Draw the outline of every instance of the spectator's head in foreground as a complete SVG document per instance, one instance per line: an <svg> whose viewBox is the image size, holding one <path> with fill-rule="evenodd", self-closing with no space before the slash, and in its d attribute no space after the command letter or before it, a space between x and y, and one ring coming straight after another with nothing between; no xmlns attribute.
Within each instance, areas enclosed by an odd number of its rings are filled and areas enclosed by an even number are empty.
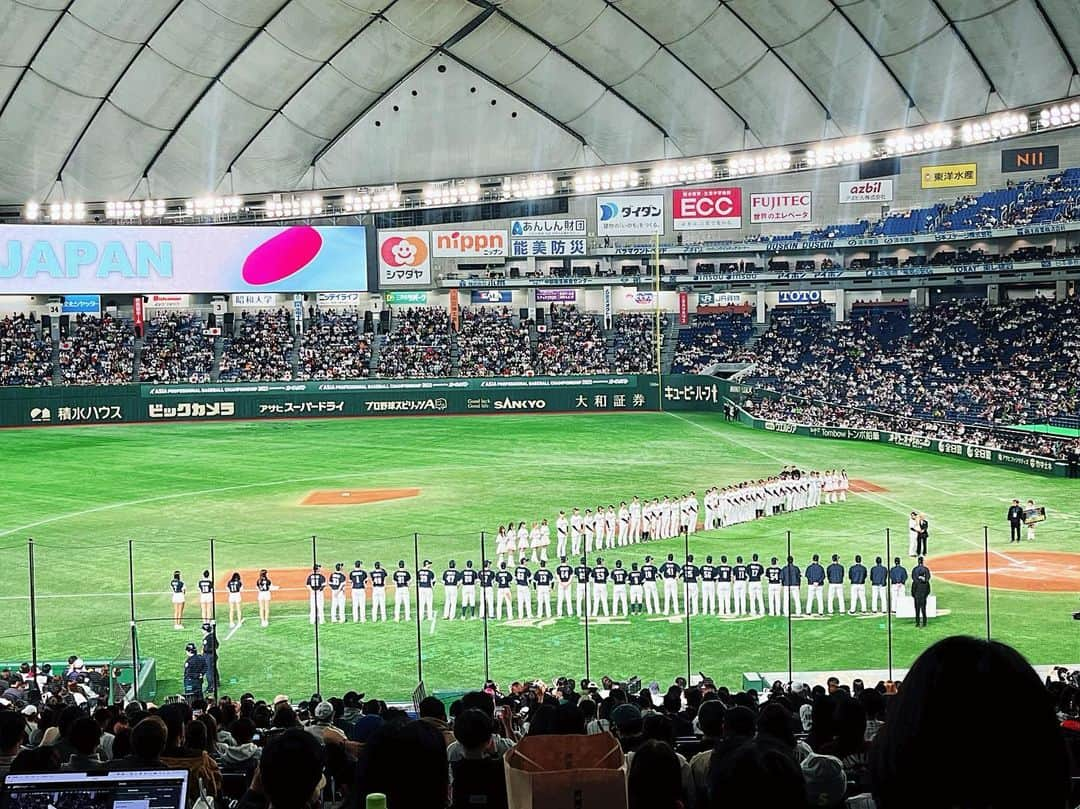
<svg viewBox="0 0 1080 809"><path fill-rule="evenodd" d="M262 784L270 809L303 809L320 805L325 757L323 745L311 734L299 728L292 728L281 732L271 739L262 754L259 771Z"/></svg>

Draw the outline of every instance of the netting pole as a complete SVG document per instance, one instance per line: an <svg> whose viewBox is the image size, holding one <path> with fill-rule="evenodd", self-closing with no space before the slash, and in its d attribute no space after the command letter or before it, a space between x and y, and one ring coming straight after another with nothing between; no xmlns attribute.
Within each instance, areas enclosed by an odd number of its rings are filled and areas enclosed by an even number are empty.
<svg viewBox="0 0 1080 809"><path fill-rule="evenodd" d="M422 647L421 612L419 597L419 578L418 574L420 569L418 543L418 533L414 531L414 571L416 575L416 580L414 588L415 619L416 623L417 661L418 683L422 683L423 679L422 656L421 651Z"/></svg>
<svg viewBox="0 0 1080 809"><path fill-rule="evenodd" d="M28 537L29 605L30 610L31 648L31 658L35 679L38 673L37 669L38 665L37 630L36 611L36 583L34 541L32 537Z"/></svg>
<svg viewBox="0 0 1080 809"><path fill-rule="evenodd" d="M986 621L986 635L987 641L991 641L991 611L990 588L989 546L988 526L984 526L984 559L985 581Z"/></svg>
<svg viewBox="0 0 1080 809"><path fill-rule="evenodd" d="M689 687L691 675L691 619L689 607L689 585L684 575L684 608L686 615L686 652L687 674L687 686ZM684 538L684 558L689 564L689 529L687 529Z"/></svg>
<svg viewBox="0 0 1080 809"><path fill-rule="evenodd" d="M485 589L482 585L479 589L480 593L481 608L483 627L484 670L485 682L490 679L489 651L488 620L489 619L485 593ZM481 549L481 571L483 571L486 559L485 536L485 532L481 531L480 535Z"/></svg>
<svg viewBox="0 0 1080 809"><path fill-rule="evenodd" d="M886 581L887 648L887 657L889 676L889 681L893 680L893 649L892 616L893 609L892 596L892 586L891 575L887 572ZM887 571L890 571L892 562L891 549L891 529L886 527L886 555L885 564Z"/></svg>
<svg viewBox="0 0 1080 809"><path fill-rule="evenodd" d="M213 694L216 703L218 698L220 674L218 663L218 651L219 647L217 633L216 606L216 584L217 580L215 550L215 539L212 535L209 539L210 567L212 587L211 592L212 599L211 604L210 639L210 664L213 675Z"/></svg>
<svg viewBox="0 0 1080 809"><path fill-rule="evenodd" d="M316 610L315 618L313 623L314 629L314 651L315 673L315 692L321 696L320 645L320 626L319 617ZM314 574L317 563L317 540L315 535L311 535L312 559L312 571ZM316 598L321 597L322 593L315 593Z"/></svg>
<svg viewBox="0 0 1080 809"><path fill-rule="evenodd" d="M139 671L137 649L137 630L135 604L135 597L133 551L133 540L129 539L128 544L128 555L130 630L131 636L132 688L133 700L138 701L138 691ZM110 673L110 682L113 680Z"/></svg>
<svg viewBox="0 0 1080 809"><path fill-rule="evenodd" d="M658 410L663 411L662 355L661 301L660 242L660 237L657 233L654 243L655 300L655 337L656 369L658 388L657 398Z"/></svg>
<svg viewBox="0 0 1080 809"><path fill-rule="evenodd" d="M589 622L590 604L591 595L589 589L589 583L592 577L586 574L585 591L584 618L584 641L585 663L585 676L586 680L591 680L590 671L590 641L589 632L590 626ZM588 553L584 558L586 559L585 565L588 566Z"/></svg>
<svg viewBox="0 0 1080 809"><path fill-rule="evenodd" d="M784 593L782 587L783 605L783 610L787 618L787 649L788 671L789 676L788 680L789 688L793 680L793 626L789 593ZM786 557L789 561L793 559L791 548L791 530L786 531L786 546L787 548ZM787 562L788 565L793 562Z"/></svg>

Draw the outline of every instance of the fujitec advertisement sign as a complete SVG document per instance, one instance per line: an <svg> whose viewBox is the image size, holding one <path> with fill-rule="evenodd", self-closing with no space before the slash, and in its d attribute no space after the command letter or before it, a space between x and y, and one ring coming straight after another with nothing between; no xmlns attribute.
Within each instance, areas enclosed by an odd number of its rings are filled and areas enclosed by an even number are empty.
<svg viewBox="0 0 1080 809"><path fill-rule="evenodd" d="M603 196L597 198L597 236L628 236L661 235L665 232L665 197L661 195L637 195L633 196Z"/></svg>
<svg viewBox="0 0 1080 809"><path fill-rule="evenodd" d="M742 227L742 208L741 187L725 187L721 188L673 189L673 225L675 230L735 229Z"/></svg>
<svg viewBox="0 0 1080 809"><path fill-rule="evenodd" d="M379 280L381 286L414 286L431 284L431 250L428 231L398 231L380 233L378 241L379 263Z"/></svg>
<svg viewBox="0 0 1080 809"><path fill-rule="evenodd" d="M809 222L812 218L812 195L810 191L798 191L794 192L762 193L750 194L750 222L756 224L779 224L795 222Z"/></svg>
<svg viewBox="0 0 1080 809"><path fill-rule="evenodd" d="M893 200L893 179L875 179L871 180L848 181L839 183L839 204L888 202Z"/></svg>

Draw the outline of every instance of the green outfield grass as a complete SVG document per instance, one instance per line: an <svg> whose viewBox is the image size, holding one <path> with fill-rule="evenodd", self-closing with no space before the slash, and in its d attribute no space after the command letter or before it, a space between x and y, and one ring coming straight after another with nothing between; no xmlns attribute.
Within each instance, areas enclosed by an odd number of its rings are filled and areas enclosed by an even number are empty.
<svg viewBox="0 0 1080 809"><path fill-rule="evenodd" d="M840 466L888 491L849 497L849 502L694 536L689 545L693 554L784 555L789 531L795 557L805 567L811 553L883 556L888 528L900 553L906 550L907 513L914 507L929 514L931 556L981 549L984 524L990 526L992 547L1007 553L1006 499L1036 499L1052 514L1032 548L1071 551L1079 518L1075 484L889 446L776 435L728 424L715 414L652 414L326 420L5 430L0 445L7 495L0 504L0 590L6 621L0 635L0 660L30 658L26 537L35 537L40 658L113 657L124 649L129 630L127 543L134 539L136 605L141 652L158 659L161 693L177 692L185 642L199 638L196 581L209 560L209 537L214 536L218 580L235 568L287 568L311 564L311 535L317 536L320 563L413 560L413 532L419 533L419 552L441 571L448 558L480 560L480 533L507 519L555 518L559 509L679 492L769 475L788 463L817 468ZM253 603L246 605L247 623L223 639L220 666L226 691L303 696L315 687L315 661L306 603L278 596L270 628L259 628ZM326 694L355 688L386 697L406 697L416 683L416 624L325 625L321 632L321 679ZM688 670L684 621L634 619L591 624L589 636L589 674L667 680ZM730 622L700 615L691 621L691 668L737 686L744 671L787 670L788 622L778 617ZM1080 660L1074 593L1032 593L998 590L991 597L993 635L1018 647L1034 664ZM584 676L585 629L576 617L541 626L487 622L490 676L501 682L526 677ZM885 668L889 639L884 618L835 617L792 622L793 670ZM429 690L479 686L485 673L485 622L439 621L421 626L423 675ZM985 634L985 591L935 580L940 607L951 611L924 630L897 622L892 635L895 664L904 667L932 640L955 633ZM420 497L361 506L319 507L297 505L312 489L420 487ZM174 567L182 569L190 591L185 632L172 630L168 582ZM633 546L604 556L640 562L647 549ZM648 552L684 554L680 540L654 543Z"/></svg>

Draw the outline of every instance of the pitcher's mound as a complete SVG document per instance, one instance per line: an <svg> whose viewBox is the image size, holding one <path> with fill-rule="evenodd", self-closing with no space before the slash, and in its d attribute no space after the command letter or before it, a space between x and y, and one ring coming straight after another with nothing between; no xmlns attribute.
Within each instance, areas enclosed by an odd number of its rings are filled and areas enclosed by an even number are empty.
<svg viewBox="0 0 1080 809"><path fill-rule="evenodd" d="M403 488L399 489L366 489L326 490L313 491L304 498L300 504L305 506L352 505L358 505L397 499L409 498L418 496L421 490L417 488Z"/></svg>

